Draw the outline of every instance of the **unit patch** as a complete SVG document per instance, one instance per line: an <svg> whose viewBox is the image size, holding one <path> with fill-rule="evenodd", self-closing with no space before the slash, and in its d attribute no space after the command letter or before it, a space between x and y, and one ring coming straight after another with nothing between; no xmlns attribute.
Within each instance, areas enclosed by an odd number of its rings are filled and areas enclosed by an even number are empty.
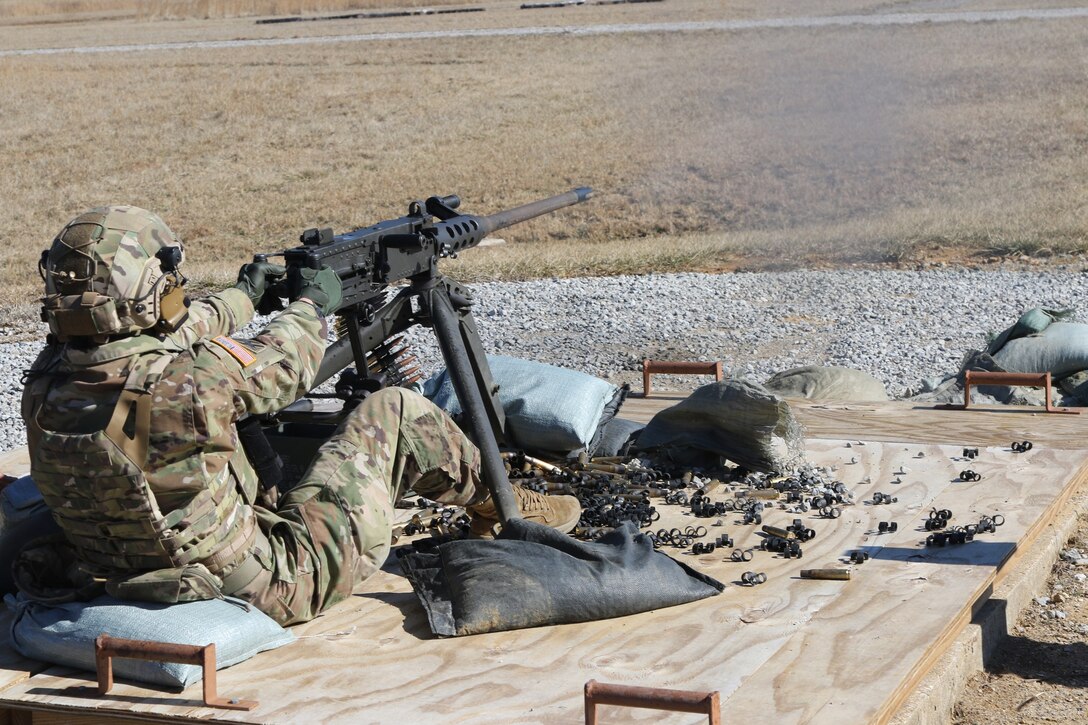
<svg viewBox="0 0 1088 725"><path fill-rule="evenodd" d="M226 350L231 356L238 360L243 367L247 367L256 362L257 358L253 352L238 342L227 336L221 335L211 339L211 341Z"/></svg>

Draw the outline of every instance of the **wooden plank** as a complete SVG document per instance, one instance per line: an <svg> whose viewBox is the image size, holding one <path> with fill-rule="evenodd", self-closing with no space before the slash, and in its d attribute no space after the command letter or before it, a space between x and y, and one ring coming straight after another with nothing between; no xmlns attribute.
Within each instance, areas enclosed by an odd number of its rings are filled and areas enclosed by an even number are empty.
<svg viewBox="0 0 1088 725"><path fill-rule="evenodd" d="M761 551L750 564L733 564L723 552L699 556L672 551L679 558L732 585L721 596L683 606L606 621L442 640L430 636L422 612L393 562L354 597L313 622L296 628L300 641L219 673L220 693L261 701L253 714L200 708L197 685L178 696L121 683L105 698L91 700L69 688L90 684L94 677L56 668L0 693L2 702L155 717L240 722L480 722L571 722L580 719L582 685L588 680L722 692L731 720L863 722L882 719L962 624L1008 562L1079 482L1087 453L1039 446L1024 455L993 447L968 464L985 476L978 484L954 481L964 466L961 447L809 440L812 461L837 468L836 474L863 500L879 489L900 498L892 507L857 504L836 520L802 516L819 535L805 546L805 559L787 560ZM982 514L1003 513L1008 522L997 532L966 546L933 551L918 546L926 533L915 529L930 506L948 507L960 522ZM801 580L798 569L841 564L841 557L862 545L874 555L848 582ZM744 547L758 542L756 530L727 516L724 528ZM608 712L609 722L654 722L660 713L618 709ZM663 507L663 525L707 524L674 507ZM751 589L735 585L742 571L766 571L769 583ZM780 510L767 512L766 523L787 524L796 515ZM876 534L878 521L895 519L900 525L897 534Z"/></svg>
<svg viewBox="0 0 1088 725"><path fill-rule="evenodd" d="M10 450L11 451L0 452L0 474L8 475L17 477L29 474L30 470L29 454L26 447Z"/></svg>
<svg viewBox="0 0 1088 725"><path fill-rule="evenodd" d="M867 563L836 599L816 612L808 626L758 669L725 705L737 720L769 714L776 722L885 722L967 622L1022 546L1026 548L1087 474L1081 464L1063 486L1050 486L1047 475L1060 460L1069 461L1068 452L1053 449L1033 458L1011 458L1019 454L990 448L971 467L983 472L984 480L973 484L911 479L932 476L932 469L901 477L905 481L895 489L903 513L915 512L913 516L897 516L901 526L896 534L869 536L876 548L873 562ZM919 544L928 533L918 525L929 507L952 509L959 523L967 523L983 514L1003 513L1008 522L996 532L964 546L928 550ZM873 692L888 693L882 703L874 702ZM819 683L819 689L795 686L799 682Z"/></svg>
<svg viewBox="0 0 1088 725"><path fill-rule="evenodd" d="M1088 428L1088 410L1078 415L1045 413L1039 407L995 406L973 406L968 410L941 410L908 402L871 403L843 405L791 400L790 404L809 438L842 438L857 434L868 441L941 443L948 445L981 446L1007 446L1013 441L1031 440L1035 445L1064 449L1084 449Z"/></svg>
<svg viewBox="0 0 1088 725"><path fill-rule="evenodd" d="M687 397L688 393L664 392L659 394L655 394L648 398L633 395L627 398L619 412L620 417L644 423L648 423L651 418L659 411L676 404Z"/></svg>
<svg viewBox="0 0 1088 725"><path fill-rule="evenodd" d="M930 406L901 401L850 404L824 403L790 398L789 403L808 438L844 439L856 436L868 441L929 443L970 446L1007 446L1014 440L1027 440L1053 448L1074 449L1083 448L1088 437L1088 409L1081 415L1049 414L1036 407L998 406L973 406L969 411L939 410ZM650 398L630 397L619 412L621 417L646 423L660 410L675 405L687 396L683 393L663 393Z"/></svg>
<svg viewBox="0 0 1088 725"><path fill-rule="evenodd" d="M44 712L40 711L31 713L32 717L27 720L27 725L115 725L119 722L117 716L104 716L80 714L68 712ZM136 722L155 722L153 721L127 719L121 722L129 723Z"/></svg>

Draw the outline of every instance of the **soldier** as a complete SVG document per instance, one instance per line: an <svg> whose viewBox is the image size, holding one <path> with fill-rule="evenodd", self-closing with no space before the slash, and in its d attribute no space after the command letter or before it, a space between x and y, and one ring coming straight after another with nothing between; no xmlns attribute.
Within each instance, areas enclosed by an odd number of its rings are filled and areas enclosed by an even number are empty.
<svg viewBox="0 0 1088 725"><path fill-rule="evenodd" d="M27 426L33 478L64 535L51 550L78 561L80 574L74 581L70 570L64 584L84 596L102 589L121 598L167 602L231 595L247 600L282 624L305 622L349 595L354 587L381 568L390 547L394 502L406 488L445 504L466 505L473 514L473 531L486 532L498 520L495 508L479 479L479 452L447 415L421 396L399 388L383 390L362 402L321 448L306 475L274 506L261 506L257 475L239 447L235 425L241 416L275 412L297 399L311 387L324 351L327 316L341 299L340 279L330 270L305 270L303 291L251 341L229 336L252 318L255 303L285 268L262 262L242 266L236 286L192 303L185 295L181 242L158 216L130 205L95 208L69 222L43 255L39 268L47 286L42 311L51 331L45 348L28 373L22 411ZM568 531L581 513L573 496L547 497L514 487L523 516Z"/></svg>

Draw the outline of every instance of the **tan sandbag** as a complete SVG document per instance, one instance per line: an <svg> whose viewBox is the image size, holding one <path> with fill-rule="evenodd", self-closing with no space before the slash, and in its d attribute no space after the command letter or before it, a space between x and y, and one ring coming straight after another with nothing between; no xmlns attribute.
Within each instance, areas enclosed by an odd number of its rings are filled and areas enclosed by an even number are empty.
<svg viewBox="0 0 1088 725"><path fill-rule="evenodd" d="M889 397L882 383L874 377L862 371L844 367L832 366L805 366L776 373L765 383L765 387L772 392L784 397L803 398L814 400L825 400L858 402L865 401L887 401Z"/></svg>
<svg viewBox="0 0 1088 725"><path fill-rule="evenodd" d="M758 384L744 380L726 379L700 387L680 403L657 413L639 435L635 443L636 449L649 452L664 459L690 466L713 466L723 457L752 471L788 473L803 461L803 442L800 426L787 403Z"/></svg>

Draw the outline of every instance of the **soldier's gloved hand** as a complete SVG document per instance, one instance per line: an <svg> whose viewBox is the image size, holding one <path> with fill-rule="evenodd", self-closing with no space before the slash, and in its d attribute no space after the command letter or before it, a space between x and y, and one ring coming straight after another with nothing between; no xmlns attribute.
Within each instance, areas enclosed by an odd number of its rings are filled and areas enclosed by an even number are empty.
<svg viewBox="0 0 1088 725"><path fill-rule="evenodd" d="M286 267L264 261L259 261L243 265L240 269L236 288L240 289L246 293L253 303L255 307L258 306L267 288L286 274Z"/></svg>
<svg viewBox="0 0 1088 725"><path fill-rule="evenodd" d="M319 270L308 268L300 268L299 273L301 280L301 291L296 299L306 298L312 301L321 310L322 314L327 315L336 310L342 300L342 286L339 278L335 271L328 267L323 267Z"/></svg>

